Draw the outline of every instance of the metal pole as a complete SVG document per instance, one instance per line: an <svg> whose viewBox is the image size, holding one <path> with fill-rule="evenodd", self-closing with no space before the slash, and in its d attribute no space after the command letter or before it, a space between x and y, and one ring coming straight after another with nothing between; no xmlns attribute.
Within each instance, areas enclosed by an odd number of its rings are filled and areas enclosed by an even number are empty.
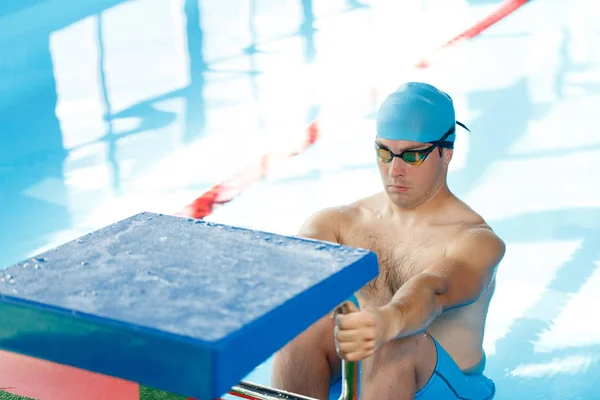
<svg viewBox="0 0 600 400"><path fill-rule="evenodd" d="M234 386L229 392L229 394L237 397L241 397L250 400L319 400L314 398L288 392L276 389L245 381L241 381L238 385ZM357 400L359 394L357 389L358 385L357 376L358 378L358 363L342 361L342 392L339 400Z"/></svg>
<svg viewBox="0 0 600 400"><path fill-rule="evenodd" d="M359 396L358 389L358 383L359 367L358 363L354 362L347 362L343 360L342 363L342 392L338 400L358 400Z"/></svg>
<svg viewBox="0 0 600 400"><path fill-rule="evenodd" d="M251 400L318 400L313 398L312 398L275 389L253 383L242 381L230 390L229 394Z"/></svg>
<svg viewBox="0 0 600 400"><path fill-rule="evenodd" d="M360 364L357 362L348 362L342 359L342 391L339 400L358 400L359 396L360 372ZM334 316L338 314L348 314L348 309L345 302L334 311ZM357 299L356 304L358 305Z"/></svg>

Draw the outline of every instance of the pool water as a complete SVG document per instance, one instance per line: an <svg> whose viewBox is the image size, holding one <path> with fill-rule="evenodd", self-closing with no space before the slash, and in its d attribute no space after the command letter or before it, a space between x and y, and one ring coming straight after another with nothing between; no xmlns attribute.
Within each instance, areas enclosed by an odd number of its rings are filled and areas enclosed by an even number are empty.
<svg viewBox="0 0 600 400"><path fill-rule="evenodd" d="M507 244L507 254L497 273L498 284L487 322L485 344L488 360L486 372L497 384L497 399L595 399L600 391L600 328L593 311L600 306L600 184L597 174L600 146L596 115L600 105L600 7L595 0L533 1L471 40L440 53L428 69L413 68L418 59L494 10L502 2L494 0L352 1L220 1L100 0L83 3L73 0L31 0L0 9L0 268L141 211L175 213L211 187L248 166L264 154L278 153L302 139L309 122L318 121L321 137L311 148L288 160L230 202L214 210L208 220L293 235L308 215L323 207L349 202L381 189L372 153L373 114L385 94L407 80L426 80L453 94L459 118L473 133L459 132L449 177L450 188L486 218ZM270 358L246 378L262 384L269 384Z"/></svg>

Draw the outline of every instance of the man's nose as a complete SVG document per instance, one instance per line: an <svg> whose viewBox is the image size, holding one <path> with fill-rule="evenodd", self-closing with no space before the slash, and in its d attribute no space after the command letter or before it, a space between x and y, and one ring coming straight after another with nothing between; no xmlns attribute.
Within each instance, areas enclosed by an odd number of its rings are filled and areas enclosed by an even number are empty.
<svg viewBox="0 0 600 400"><path fill-rule="evenodd" d="M391 165L389 171L389 176L391 177L395 177L402 176L406 175L407 165L407 163L402 160L402 159L398 157L394 157L391 163Z"/></svg>

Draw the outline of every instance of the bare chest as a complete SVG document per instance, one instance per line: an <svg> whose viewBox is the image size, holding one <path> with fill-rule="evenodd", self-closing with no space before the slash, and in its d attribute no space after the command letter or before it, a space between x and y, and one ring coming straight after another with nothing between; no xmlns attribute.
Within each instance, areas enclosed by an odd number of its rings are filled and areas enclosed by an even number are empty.
<svg viewBox="0 0 600 400"><path fill-rule="evenodd" d="M424 270L444 256L446 239L440 236L421 232L410 235L397 235L371 231L367 231L356 232L348 237L346 241L348 245L371 250L377 254L379 265L379 274L377 278L370 282L361 290L361 294L377 302L388 302L395 292L411 278Z"/></svg>

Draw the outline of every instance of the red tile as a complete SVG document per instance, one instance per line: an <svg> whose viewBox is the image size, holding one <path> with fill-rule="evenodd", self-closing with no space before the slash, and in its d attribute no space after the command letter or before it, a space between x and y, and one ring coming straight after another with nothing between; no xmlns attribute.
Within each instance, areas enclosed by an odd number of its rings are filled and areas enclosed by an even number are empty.
<svg viewBox="0 0 600 400"><path fill-rule="evenodd" d="M123 400L139 400L139 384L79 369L0 350L0 388L4 391L18 395L43 400L112 400L116 399Z"/></svg>

